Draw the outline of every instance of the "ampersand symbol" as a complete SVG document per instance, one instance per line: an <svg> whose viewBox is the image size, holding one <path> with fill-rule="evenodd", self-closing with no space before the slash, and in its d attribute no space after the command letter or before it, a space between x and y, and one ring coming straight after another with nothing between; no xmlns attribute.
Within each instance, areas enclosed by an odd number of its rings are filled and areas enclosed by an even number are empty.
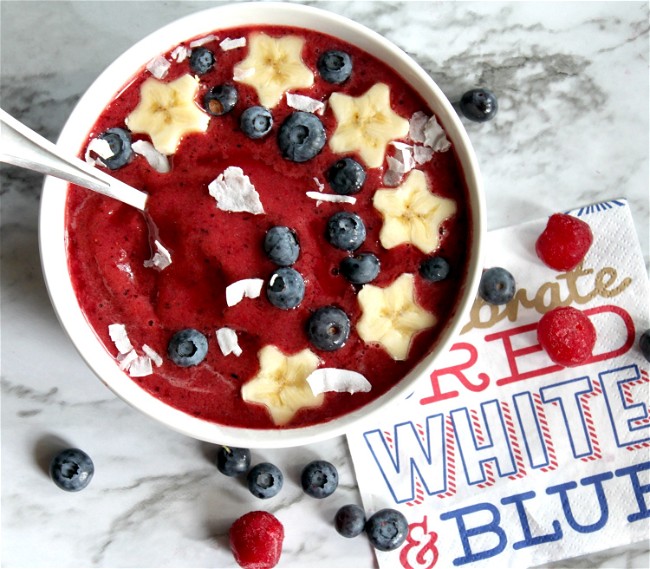
<svg viewBox="0 0 650 569"><path fill-rule="evenodd" d="M400 561L402 566L406 569L431 569L436 565L439 555L438 550L435 545L437 538L437 533L428 531L427 518L425 515L422 522L410 524L405 546L400 550Z"/></svg>

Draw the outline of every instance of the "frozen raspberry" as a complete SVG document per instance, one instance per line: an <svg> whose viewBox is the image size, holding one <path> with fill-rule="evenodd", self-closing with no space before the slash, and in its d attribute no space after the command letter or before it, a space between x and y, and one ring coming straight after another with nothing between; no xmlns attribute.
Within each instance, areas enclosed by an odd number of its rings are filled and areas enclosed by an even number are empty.
<svg viewBox="0 0 650 569"><path fill-rule="evenodd" d="M284 535L284 529L282 524L273 514L262 511L254 511L246 514L236 520L231 527L229 532L230 546L237 563L245 569L269 569L275 567L279 561L281 554Z"/></svg>
<svg viewBox="0 0 650 569"><path fill-rule="evenodd" d="M573 367L581 364L591 357L596 339L596 330L589 318L582 312L572 307L557 307L543 315L538 324L537 334L539 343L549 356L553 362L566 367Z"/></svg>
<svg viewBox="0 0 650 569"><path fill-rule="evenodd" d="M550 268L562 271L571 271L583 260L593 241L593 235L591 229L587 223L571 215L556 213L550 217L544 230L537 240L536 245L536 252L540 259Z"/></svg>

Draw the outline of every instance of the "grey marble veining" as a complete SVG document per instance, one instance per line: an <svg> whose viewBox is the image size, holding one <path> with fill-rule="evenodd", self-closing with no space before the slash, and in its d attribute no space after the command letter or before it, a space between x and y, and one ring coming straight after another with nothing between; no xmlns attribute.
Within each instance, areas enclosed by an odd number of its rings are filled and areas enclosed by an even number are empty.
<svg viewBox="0 0 650 569"><path fill-rule="evenodd" d="M121 402L92 375L60 328L45 289L38 256L37 222L42 176L1 165L0 182L2 253L2 381L2 566L13 567L233 567L226 539L231 521L256 505L243 485L219 475L213 464L214 448L164 428ZM307 2L352 18L385 36L410 54L434 79L453 102L469 87L486 86L498 93L500 109L495 121L482 125L465 122L484 176L490 230L589 203L621 196L629 199L647 267L648 263L649 91L648 86L649 18L648 2ZM171 20L219 2L17 2L0 2L0 106L53 141L79 97L108 64L135 42ZM289 567L375 567L371 546L363 539L343 540L332 529L332 517L340 505L360 500L345 440L335 439L322 444L284 450L254 451L254 460L269 460L283 467L287 478L283 492L263 506L279 514L288 529L281 566ZM47 478L47 460L62 445L79 446L91 454L98 470L90 488L79 494L62 494ZM335 496L319 504L302 494L298 480L301 467L314 457L330 459L339 469L342 483ZM549 565L553 567L648 567L647 542Z"/></svg>

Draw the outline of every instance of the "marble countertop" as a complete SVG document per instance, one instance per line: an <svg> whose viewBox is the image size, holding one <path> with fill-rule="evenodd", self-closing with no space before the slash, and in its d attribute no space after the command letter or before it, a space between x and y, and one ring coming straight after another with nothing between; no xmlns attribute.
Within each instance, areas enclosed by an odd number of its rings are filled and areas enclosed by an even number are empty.
<svg viewBox="0 0 650 569"><path fill-rule="evenodd" d="M286 472L285 488L279 496L260 505L241 484L219 474L213 464L215 448L169 430L126 405L94 378L60 327L49 302L40 267L37 237L37 219L42 176L10 167L1 168L2 220L2 566L10 567L231 567L235 565L227 543L227 529L237 516L262 506L276 513L287 529L281 567L372 567L377 565L367 539L343 539L332 529L332 516L343 503L361 503L345 438L294 449L253 451L253 461L272 461ZM648 267L649 125L648 2L549 3L543 2L436 3L430 2L311 2L358 21L387 37L415 58L453 101L473 86L487 86L499 96L500 109L495 121L481 125L465 122L484 174L489 230L610 198L628 198ZM131 44L175 18L218 3L205 2L15 2L0 1L1 72L1 107L54 141L76 101L99 73ZM46 476L49 457L64 444L85 449L97 465L92 485L78 495L60 492ZM302 494L298 479L302 466L318 456L336 464L342 483L333 498L319 502ZM648 567L648 542L553 564L552 567Z"/></svg>

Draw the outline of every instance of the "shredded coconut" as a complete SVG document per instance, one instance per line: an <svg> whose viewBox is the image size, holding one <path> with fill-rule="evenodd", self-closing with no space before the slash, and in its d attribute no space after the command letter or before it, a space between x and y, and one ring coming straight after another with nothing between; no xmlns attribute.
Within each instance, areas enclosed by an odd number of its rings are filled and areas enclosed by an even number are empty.
<svg viewBox="0 0 650 569"><path fill-rule="evenodd" d="M371 390L372 386L366 378L360 373L344 369L330 368L322 368L316 370L309 375L306 380L309 384L314 395L329 391L354 393L361 392L367 392Z"/></svg>
<svg viewBox="0 0 650 569"><path fill-rule="evenodd" d="M146 66L146 68L155 78L160 79L164 78L167 74L171 65L171 63L165 59L162 55L158 55L151 60Z"/></svg>
<svg viewBox="0 0 650 569"><path fill-rule="evenodd" d="M226 356L232 353L238 357L242 354L242 350L239 345L236 331L228 327L224 327L217 330L216 333L217 341L223 355Z"/></svg>
<svg viewBox="0 0 650 569"><path fill-rule="evenodd" d="M159 240L155 240L154 243L156 250L151 259L143 261L145 268L154 268L161 271L168 267L172 262L171 254L162 244Z"/></svg>
<svg viewBox="0 0 650 569"><path fill-rule="evenodd" d="M256 298L260 296L262 287L264 282L263 279L255 278L250 278L248 279L243 279L232 283L226 287L226 302L229 307L238 304L244 297L251 298Z"/></svg>
<svg viewBox="0 0 650 569"><path fill-rule="evenodd" d="M239 67L236 67L233 76L233 80L240 82L244 80L249 77L253 76L256 73L255 68L240 69Z"/></svg>
<svg viewBox="0 0 650 569"><path fill-rule="evenodd" d="M263 214L264 210L258 194L248 176L244 174L242 168L232 166L228 168L207 186L210 194L216 199L218 208L224 211L233 212L249 212L255 214Z"/></svg>
<svg viewBox="0 0 650 569"><path fill-rule="evenodd" d="M158 367L162 365L163 361L162 357L152 348L145 343L142 347L143 352L151 359L154 364Z"/></svg>
<svg viewBox="0 0 650 569"><path fill-rule="evenodd" d="M124 324L115 323L108 326L109 336L114 343L117 349L120 354L126 354L133 350L133 347L130 341Z"/></svg>
<svg viewBox="0 0 650 569"><path fill-rule="evenodd" d="M86 149L84 158L87 163L93 166L98 165L105 166L105 163L100 159L108 159L114 155L107 140L99 138L94 138L89 143ZM93 154L97 155L100 158L94 158Z"/></svg>
<svg viewBox="0 0 650 569"><path fill-rule="evenodd" d="M322 115L325 109L325 104L323 102L304 95L290 93L286 93L286 101L288 106L297 110Z"/></svg>
<svg viewBox="0 0 650 569"><path fill-rule="evenodd" d="M131 377L142 377L150 375L153 373L152 364L152 360L147 356L137 356L135 360L132 361L128 368L128 372Z"/></svg>
<svg viewBox="0 0 650 569"><path fill-rule="evenodd" d="M451 143L447 138L443 129L437 121L436 117L432 116L427 122L424 131L424 145L431 148L437 152L446 152L451 147Z"/></svg>
<svg viewBox="0 0 650 569"><path fill-rule="evenodd" d="M151 143L145 140L139 140L132 143L132 148L135 153L144 157L153 169L160 173L168 173L170 170L170 164L167 156L157 151Z"/></svg>
<svg viewBox="0 0 650 569"><path fill-rule="evenodd" d="M334 194L327 194L320 192L313 191L309 191L305 193L309 198L317 200L317 202L347 203L352 204L356 203L356 197Z"/></svg>
<svg viewBox="0 0 650 569"><path fill-rule="evenodd" d="M246 46L247 41L245 37L236 38L232 39L227 37L219 44L222 50L226 51Z"/></svg>
<svg viewBox="0 0 650 569"><path fill-rule="evenodd" d="M191 54L191 50L186 47L182 45L178 45L171 53L171 58L175 61L179 63L185 60Z"/></svg>
<svg viewBox="0 0 650 569"><path fill-rule="evenodd" d="M127 371L132 363L139 357L135 349L131 349L128 353L124 354L119 354L116 360L120 363L119 367L124 371Z"/></svg>
<svg viewBox="0 0 650 569"><path fill-rule="evenodd" d="M189 44L189 47L192 48L199 47L204 45L210 42L215 40L217 38L212 34L210 34L206 36L193 41Z"/></svg>

